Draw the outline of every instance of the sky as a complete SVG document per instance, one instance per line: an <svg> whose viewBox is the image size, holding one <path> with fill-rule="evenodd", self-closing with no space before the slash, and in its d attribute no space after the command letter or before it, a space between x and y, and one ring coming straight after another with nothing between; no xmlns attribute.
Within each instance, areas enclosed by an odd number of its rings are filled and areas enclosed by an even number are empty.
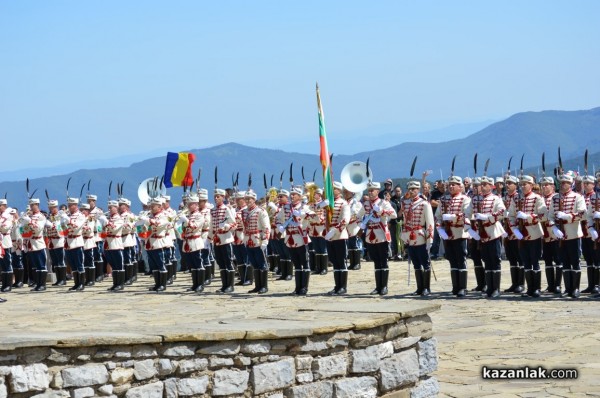
<svg viewBox="0 0 600 398"><path fill-rule="evenodd" d="M403 134L444 127L452 124L499 120L522 111L591 109L600 105L600 1L373 1L311 1L293 2L259 1L113 1L91 2L55 1L0 1L0 142L3 170L17 170L168 150L202 148L230 142L250 144L260 141L262 147L278 148L287 142L314 140L318 153L318 128L315 83L319 83L329 137L341 137L356 134L376 136L381 127Z"/></svg>

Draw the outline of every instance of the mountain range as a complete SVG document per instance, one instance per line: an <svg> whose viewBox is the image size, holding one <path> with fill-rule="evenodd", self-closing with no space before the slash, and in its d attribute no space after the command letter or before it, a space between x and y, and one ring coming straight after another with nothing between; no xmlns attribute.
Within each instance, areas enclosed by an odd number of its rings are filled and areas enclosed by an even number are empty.
<svg viewBox="0 0 600 398"><path fill-rule="evenodd" d="M473 155L478 152L478 174L482 175L485 159L490 158L489 175L498 175L506 171L508 159L513 156L511 168L514 173L518 171L521 155L524 154L524 170L535 174L541 163L541 154L545 151L547 174L551 174L557 158L557 146L561 147L564 168L583 171L583 154L587 147L590 152L589 165L590 173L595 166L600 166L600 108L580 111L550 111L518 113L502 121L494 123L467 137L440 143L428 143L408 142L381 150L363 151L364 145L359 139L354 146L361 151L353 155L334 155L333 160L334 175L337 180L344 165L357 160L365 162L369 158L375 181L382 181L388 178L407 177L414 157L418 156L415 177L419 178L424 169L434 170L429 179L448 178L452 158L456 156L454 173L462 176L473 175ZM280 187L280 176L283 172L282 186L289 187L289 167L293 161L294 184L302 183L301 169L304 168L305 180L311 180L316 169L316 183L322 182L318 155L259 148L233 143L228 143L208 148L188 150L196 155L194 174L201 167L201 186L210 189L214 188L214 168L218 166L218 186L223 187L232 187L232 177L238 173L240 189L247 189L248 175L252 173L253 187L260 193L264 192L263 173L267 175L268 185L273 175L273 185ZM44 190L48 190L50 196L64 202L66 195L66 182L71 177L69 192L72 196L79 196L80 189L90 181L90 191L98 195L100 205L105 205L108 195L109 182L113 181L112 198L116 196L116 184L124 181L124 195L136 203L134 210L139 209L137 198L138 185L146 178L164 174L165 156L157 156L121 167L86 168L61 175L29 179L31 190L38 189L35 197L45 200ZM25 184L24 180L0 183L0 196L6 192L10 205L23 208L26 203ZM180 188L173 188L168 191L178 204L182 192ZM330 152L336 153L336 147L330 146ZM84 197L87 192L86 186L82 192Z"/></svg>

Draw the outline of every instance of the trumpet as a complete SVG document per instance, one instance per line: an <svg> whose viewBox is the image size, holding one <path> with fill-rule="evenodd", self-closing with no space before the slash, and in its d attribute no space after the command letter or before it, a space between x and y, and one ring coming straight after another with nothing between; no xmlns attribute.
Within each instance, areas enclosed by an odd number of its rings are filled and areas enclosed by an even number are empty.
<svg viewBox="0 0 600 398"><path fill-rule="evenodd" d="M308 204L315 204L315 194L318 188L316 184L313 182L306 182L304 188L307 193L308 191Z"/></svg>

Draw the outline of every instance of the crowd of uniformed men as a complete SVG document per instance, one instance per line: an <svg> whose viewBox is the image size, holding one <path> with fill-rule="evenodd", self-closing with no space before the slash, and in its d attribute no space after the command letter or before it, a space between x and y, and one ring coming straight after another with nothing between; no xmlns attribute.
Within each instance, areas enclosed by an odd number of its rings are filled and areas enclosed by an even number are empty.
<svg viewBox="0 0 600 398"><path fill-rule="evenodd" d="M553 177L507 176L495 180L487 176L473 178L467 191L461 177L453 175L447 180L447 192L441 197L434 215L429 199L421 193L421 181L411 180L398 214L387 200L380 198L380 183L368 182L368 197L361 199L337 182L333 183L332 207L314 182L285 189L270 188L264 198L251 191L214 189L214 203L209 203L207 189L184 194L181 210L170 208L170 196L152 197L140 214L132 214L129 199L109 200L107 213L96 206L97 196L88 193L86 204L71 196L67 200L67 209L59 210L58 200L47 200L48 212L40 212L40 199L30 197L27 211L20 213L0 198L2 293L21 288L27 283L36 293L46 290L48 268L56 274L55 286L66 286L69 266L73 284L68 290L79 291L102 281L109 272L113 276L110 291L117 292L136 281L139 269L152 274L155 282L150 291L161 292L170 285L180 269L191 274L190 292L202 292L215 275L215 263L219 270L222 293L233 293L237 270L238 285L255 285L249 292L262 294L268 291L269 271L283 280L295 279L294 295L307 295L311 275L326 275L330 264L333 268L334 288L327 294L339 296L348 292L348 271L360 269L363 246L374 263L375 288L370 294L384 295L388 294L390 233L387 221L400 216L403 220L400 238L405 243L414 271L417 288L414 295L429 296L432 269L429 252L436 233L444 241L445 258L449 261L453 295L460 297L467 295L467 254L473 259L477 290L485 297L499 297L501 289L501 255L505 255L510 265L511 283L505 292L520 293L525 297L538 297L542 294L540 259L544 261L548 293L579 298L581 275L580 258L582 252L586 266L588 287L580 292L598 294L600 263L599 225L600 219L600 199L596 189L596 176L580 176L577 193L573 173L560 174L556 185ZM176 246L180 254L179 268L175 255ZM505 185L501 192L499 182Z"/></svg>

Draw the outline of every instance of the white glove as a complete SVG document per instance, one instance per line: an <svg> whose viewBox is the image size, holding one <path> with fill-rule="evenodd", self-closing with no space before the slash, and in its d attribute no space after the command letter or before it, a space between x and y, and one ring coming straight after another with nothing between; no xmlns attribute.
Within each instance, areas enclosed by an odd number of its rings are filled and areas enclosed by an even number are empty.
<svg viewBox="0 0 600 398"><path fill-rule="evenodd" d="M595 211L593 214L593 218L596 219L600 219L600 211Z"/></svg>
<svg viewBox="0 0 600 398"><path fill-rule="evenodd" d="M105 215L101 215L98 219L98 220L103 227L108 223L108 220L106 216Z"/></svg>
<svg viewBox="0 0 600 398"><path fill-rule="evenodd" d="M502 237L505 238L509 237L508 236L508 234L506 231L502 233Z"/></svg>
<svg viewBox="0 0 600 398"><path fill-rule="evenodd" d="M276 203L270 202L269 201L268 207L272 209L273 211L277 211L278 207L277 209L277 205L274 204Z"/></svg>
<svg viewBox="0 0 600 398"><path fill-rule="evenodd" d="M23 221L26 223L27 223L31 222L31 218L27 215L26 214L22 214L21 219Z"/></svg>
<svg viewBox="0 0 600 398"><path fill-rule="evenodd" d="M552 230L557 239L559 239L559 240L564 238L564 234L555 224L552 228Z"/></svg>
<svg viewBox="0 0 600 398"><path fill-rule="evenodd" d="M283 233L285 231L285 227L282 225L278 225L280 226L277 226L278 231L281 233Z"/></svg>
<svg viewBox="0 0 600 398"><path fill-rule="evenodd" d="M360 225L360 229L364 230L364 228L365 230L367 226L366 223L361 223Z"/></svg>
<svg viewBox="0 0 600 398"><path fill-rule="evenodd" d="M520 210L517 214L517 218L527 220L529 219L529 214L525 213L521 211Z"/></svg>
<svg viewBox="0 0 600 398"><path fill-rule="evenodd" d="M449 238L448 234L446 232L443 228L437 228L438 233L441 239L446 240L450 239Z"/></svg>
<svg viewBox="0 0 600 398"><path fill-rule="evenodd" d="M318 204L319 209L320 208L323 208L329 205L329 200L327 199L323 200Z"/></svg>
<svg viewBox="0 0 600 398"><path fill-rule="evenodd" d="M325 236L325 241L326 239L328 241L332 239L335 233L335 229L333 228L328 231L328 232Z"/></svg>
<svg viewBox="0 0 600 398"><path fill-rule="evenodd" d="M474 239L478 241L480 240L480 236L476 231L471 228L470 228L468 229L467 230L468 234L470 235L472 239Z"/></svg>
<svg viewBox="0 0 600 398"><path fill-rule="evenodd" d="M46 220L45 225L45 227L50 228L54 225L48 220Z"/></svg>
<svg viewBox="0 0 600 398"><path fill-rule="evenodd" d="M476 213L476 217L475 215L476 220L484 221L488 221L489 219L489 214L485 213Z"/></svg>
<svg viewBox="0 0 600 398"><path fill-rule="evenodd" d="M265 251L268 245L268 239L267 241L266 239L262 241L260 246L261 250Z"/></svg>
<svg viewBox="0 0 600 398"><path fill-rule="evenodd" d="M381 210L381 207L379 205L375 204L372 207L373 211L378 212L382 211Z"/></svg>
<svg viewBox="0 0 600 398"><path fill-rule="evenodd" d="M295 217L301 216L302 212L300 210L294 209L292 212L293 216L297 216Z"/></svg>
<svg viewBox="0 0 600 398"><path fill-rule="evenodd" d="M64 213L63 212L60 216L61 222L63 224L68 224L71 218Z"/></svg>
<svg viewBox="0 0 600 398"><path fill-rule="evenodd" d="M563 220L568 220L569 216L567 213L560 211L559 210L556 214L556 217Z"/></svg>
<svg viewBox="0 0 600 398"><path fill-rule="evenodd" d="M427 252L429 252L432 246L432 242L429 242L429 240L426 244L426 248Z"/></svg>
<svg viewBox="0 0 600 398"><path fill-rule="evenodd" d="M449 221L453 222L456 221L457 217L457 215L455 214L443 214L442 217L443 221Z"/></svg>
<svg viewBox="0 0 600 398"><path fill-rule="evenodd" d="M11 216L10 213L13 209L9 207L7 207L7 209L2 213L2 217L7 219L12 217Z"/></svg>
<svg viewBox="0 0 600 398"><path fill-rule="evenodd" d="M516 227L512 227L511 229L513 233L516 237L519 240L523 239L523 236L519 229Z"/></svg>
<svg viewBox="0 0 600 398"><path fill-rule="evenodd" d="M179 216L179 220L181 223L185 223L189 221L189 220L184 214L180 214Z"/></svg>
<svg viewBox="0 0 600 398"><path fill-rule="evenodd" d="M597 231L592 227L593 228L589 228L588 230L590 234L590 235L594 241L598 239L599 235Z"/></svg>

